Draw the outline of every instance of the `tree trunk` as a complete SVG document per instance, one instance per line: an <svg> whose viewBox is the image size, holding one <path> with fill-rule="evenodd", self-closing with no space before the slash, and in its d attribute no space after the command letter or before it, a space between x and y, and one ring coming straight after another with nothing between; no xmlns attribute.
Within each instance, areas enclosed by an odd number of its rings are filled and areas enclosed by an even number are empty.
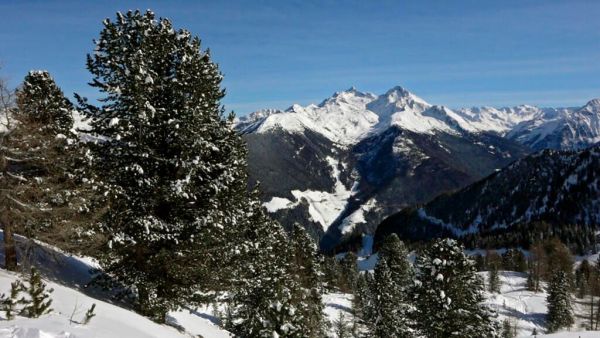
<svg viewBox="0 0 600 338"><path fill-rule="evenodd" d="M2 221L2 223L4 232L3 233L4 248L5 264L5 269L12 271L17 271L17 257L16 246L12 227L10 219L5 214Z"/></svg>

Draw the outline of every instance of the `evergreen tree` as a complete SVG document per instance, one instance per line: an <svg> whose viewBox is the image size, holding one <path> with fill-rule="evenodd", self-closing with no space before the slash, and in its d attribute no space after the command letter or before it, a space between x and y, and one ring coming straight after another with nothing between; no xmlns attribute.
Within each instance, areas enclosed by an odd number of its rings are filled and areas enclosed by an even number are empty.
<svg viewBox="0 0 600 338"><path fill-rule="evenodd" d="M341 278L340 276L341 272L339 263L335 257L326 256L323 260L323 276L324 286L326 290L331 291L337 291L340 287L340 282Z"/></svg>
<svg viewBox="0 0 600 338"><path fill-rule="evenodd" d="M182 29L175 29L168 19L156 19L152 12L131 11L123 15L118 12L116 21L104 20L94 55L88 55L87 67L93 76L92 86L102 91L101 106L97 108L78 96L82 112L92 120L90 134L96 142L89 142L89 177L96 182L106 208L97 231L104 236L103 249L98 251L98 258L102 267L116 282L132 286L135 293L137 311L158 321L164 321L166 312L182 305L207 301L200 295L223 285L222 265L232 253L223 250L235 224L241 224L245 216L241 210L247 199L246 151L242 140L231 127L232 117L225 119L220 101L225 93L220 87L222 77L208 51L201 51L199 39Z"/></svg>
<svg viewBox="0 0 600 338"><path fill-rule="evenodd" d="M524 255L522 251L517 249L508 249L502 256L502 264L504 270L521 272L525 272L527 269L527 262Z"/></svg>
<svg viewBox="0 0 600 338"><path fill-rule="evenodd" d="M41 127L51 130L55 135L60 134L67 136L73 127L73 119L72 115L73 107L72 103L65 97L62 91L56 84L53 79L47 71L30 71L25 78L21 88L17 92L17 102L19 109L19 114L24 116L27 119L32 119L39 123L44 123ZM47 125L43 122L49 122Z"/></svg>
<svg viewBox="0 0 600 338"><path fill-rule="evenodd" d="M532 291L535 292L539 291L536 289L536 282L534 278L534 276L532 272L528 272L530 273L527 273L526 287L528 291Z"/></svg>
<svg viewBox="0 0 600 338"><path fill-rule="evenodd" d="M371 289L373 282L372 283L371 273L365 271L365 274L359 275L357 281L352 304L352 308L354 317L359 319L363 322L369 322L373 317L372 313L374 308L374 302L373 295Z"/></svg>
<svg viewBox="0 0 600 338"><path fill-rule="evenodd" d="M372 333L377 337L413 337L414 333L411 327L410 314L410 307L408 299L408 288L412 276L412 272L410 264L407 259L408 253L404 245L394 233L385 239L379 252L379 260L375 268L374 276L373 291L373 311L370 321Z"/></svg>
<svg viewBox="0 0 600 338"><path fill-rule="evenodd" d="M23 288L23 291L27 293L29 297L29 300L21 311L21 313L30 318L37 318L52 311L51 307L52 301L50 295L53 291L53 289L46 289L46 285L42 281L40 273L36 269L32 267L27 282L27 286Z"/></svg>
<svg viewBox="0 0 600 338"><path fill-rule="evenodd" d="M296 223L293 228L291 242L293 255L290 273L296 274L299 279L301 290L299 305L300 315L304 318L303 329L307 337L318 337L324 335L325 324L323 320L323 305L321 295L323 288L321 280L323 275L321 268L321 259L315 242L308 234L305 229Z"/></svg>
<svg viewBox="0 0 600 338"><path fill-rule="evenodd" d="M417 278L414 292L416 311L415 319L420 333L429 338L438 338L455 336L460 337L498 337L497 326L488 308L481 304L484 299L482 279L477 276L473 263L465 254L462 247L453 239L440 239L429 245L417 258L416 262Z"/></svg>
<svg viewBox="0 0 600 338"><path fill-rule="evenodd" d="M339 278L340 276L339 286L341 291L344 292L352 293L355 287L357 279L358 273L357 261L358 257L355 253L350 251L341 259L340 264L340 269Z"/></svg>
<svg viewBox="0 0 600 338"><path fill-rule="evenodd" d="M582 298L589 293L590 278L592 274L592 269L588 261L584 259L576 270L575 275L575 286L577 290L577 297Z"/></svg>
<svg viewBox="0 0 600 338"><path fill-rule="evenodd" d="M236 237L239 242L235 247L239 253L229 265L239 268L234 278L230 301L231 307L231 313L230 318L227 322L227 328L240 337L308 337L305 333L311 330L312 319L303 317L309 312L305 307L306 295L299 279L291 271L292 256L287 247L286 236L281 226L268 218L261 209L259 201L249 203L250 208L246 212L249 216L248 222L241 226Z"/></svg>
<svg viewBox="0 0 600 338"><path fill-rule="evenodd" d="M475 266L477 271L484 271L486 266L484 257L480 254L475 254L477 255L474 255Z"/></svg>
<svg viewBox="0 0 600 338"><path fill-rule="evenodd" d="M548 306L547 322L549 331L554 332L561 328L568 328L574 324L574 318L569 289L569 279L566 273L561 270L555 270L554 275L549 283L547 300Z"/></svg>
<svg viewBox="0 0 600 338"><path fill-rule="evenodd" d="M512 338L516 337L516 333L514 328L510 320L509 319L505 319L502 323L502 325L500 337L503 338Z"/></svg>
<svg viewBox="0 0 600 338"><path fill-rule="evenodd" d="M17 306L19 305L28 304L28 301L23 297L19 298L19 294L24 290L24 286L20 280L15 280L17 281L12 282L9 296L2 295L0 298L0 311L4 312L7 320L12 320L18 312Z"/></svg>
<svg viewBox="0 0 600 338"><path fill-rule="evenodd" d="M4 237L5 267L10 270L17 270L17 258L14 234L18 233L30 239L36 238L64 248L65 239L74 234L68 226L75 220L79 209L84 204L76 188L77 184L73 173L74 163L73 154L76 148L74 136L71 132L72 124L72 106L47 71L31 71L25 78L22 86L17 92L17 106L10 114L12 128L0 135L0 221L3 225ZM28 258L27 251L23 256Z"/></svg>
<svg viewBox="0 0 600 338"><path fill-rule="evenodd" d="M350 338L352 335L352 331L346 319L346 317L342 311L340 311L337 318L334 320L333 325L335 336L337 338Z"/></svg>
<svg viewBox="0 0 600 338"><path fill-rule="evenodd" d="M488 273L488 281L489 285L488 287L488 291L494 293L500 293L501 285L501 281L500 281L498 268L494 265L493 265L488 268L490 269Z"/></svg>

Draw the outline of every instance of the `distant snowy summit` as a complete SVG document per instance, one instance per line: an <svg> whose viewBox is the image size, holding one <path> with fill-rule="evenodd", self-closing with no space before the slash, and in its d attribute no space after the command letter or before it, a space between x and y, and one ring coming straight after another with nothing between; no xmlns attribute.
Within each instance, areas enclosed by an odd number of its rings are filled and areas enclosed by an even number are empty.
<svg viewBox="0 0 600 338"><path fill-rule="evenodd" d="M548 148L559 149L581 148L600 142L600 99L593 99L581 108L543 108L527 105L500 108L486 107L465 108L456 110L440 105L432 105L404 88L396 86L380 96L370 93L362 92L353 87L347 90L339 92L317 105L300 106L296 104L285 110L266 109L255 112L237 120L237 128L244 133L265 133L279 129L290 132L302 133L307 130L317 133L342 146L349 146L357 143L366 137L385 130L392 126L417 133L432 134L440 132L458 134L465 132L474 133L490 132L514 140L535 150Z"/></svg>

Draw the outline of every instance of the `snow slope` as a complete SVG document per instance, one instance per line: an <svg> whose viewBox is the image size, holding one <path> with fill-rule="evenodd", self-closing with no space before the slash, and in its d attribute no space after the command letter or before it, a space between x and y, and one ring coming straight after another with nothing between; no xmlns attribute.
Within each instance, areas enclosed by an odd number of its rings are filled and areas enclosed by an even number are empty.
<svg viewBox="0 0 600 338"><path fill-rule="evenodd" d="M0 320L0 338L66 338L85 337L108 338L119 337L142 338L148 337L175 338L187 337L191 334L196 335L201 334L205 337L225 338L231 336L207 319L208 315L203 312L193 316L185 312L181 312L172 314L174 324L178 323L185 328L185 332L181 332L170 326L156 324L150 320L131 311L117 305L91 297L81 292L58 283L46 280L48 287L54 289L52 296L52 304L53 312L38 319L19 317L10 321ZM0 269L0 293L7 293L10 288L10 283L17 279L17 275ZM80 324L85 314L92 304L96 304L95 317L86 325Z"/></svg>
<svg viewBox="0 0 600 338"><path fill-rule="evenodd" d="M53 312L36 319L21 317L8 321L0 315L0 338L80 338L84 337L103 338L125 337L130 338L180 338L201 335L206 338L221 338L230 337L229 333L216 325L217 321L208 307L196 309L192 312L186 310L170 313L168 320L172 326L158 324L126 308L126 306L117 302L107 293L99 289L83 287L91 280L90 270L98 267L91 258L67 255L56 249L40 243L44 250L37 249L35 255L36 264L43 276L48 288L54 289L51 295ZM19 278L17 274L0 269L0 294L8 294L12 282ZM96 304L95 315L87 325L80 324L85 314L92 304ZM0 261L3 261L3 249L0 241ZM180 331L173 326L179 327Z"/></svg>

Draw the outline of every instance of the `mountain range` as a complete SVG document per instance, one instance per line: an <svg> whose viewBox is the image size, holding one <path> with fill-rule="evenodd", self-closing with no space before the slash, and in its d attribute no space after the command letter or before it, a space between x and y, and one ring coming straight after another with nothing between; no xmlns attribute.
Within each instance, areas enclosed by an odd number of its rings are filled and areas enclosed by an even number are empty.
<svg viewBox="0 0 600 338"><path fill-rule="evenodd" d="M600 146L594 146L583 150L544 150L516 161L500 171L453 193L443 194L423 205L406 208L386 218L378 227L375 234L375 242L378 243L391 233L396 233L406 240L426 240L437 237L458 237L470 239L474 247L496 247L517 246L528 247L534 240L557 235L562 241L572 245L581 253L595 243L595 229L600 223Z"/></svg>
<svg viewBox="0 0 600 338"><path fill-rule="evenodd" d="M331 249L345 236L355 231L372 233L383 218L403 208L427 202L442 193L458 190L499 170L533 152L543 149L583 149L600 141L600 100L593 100L578 108L541 108L525 105L508 108L489 107L454 109L429 103L401 87L395 87L381 95L362 92L354 88L337 93L320 103L306 106L294 105L286 110L262 110L238 119L236 125L248 144L251 185L260 182L261 197L267 210L288 228L295 222L303 224L320 240L323 250Z"/></svg>

